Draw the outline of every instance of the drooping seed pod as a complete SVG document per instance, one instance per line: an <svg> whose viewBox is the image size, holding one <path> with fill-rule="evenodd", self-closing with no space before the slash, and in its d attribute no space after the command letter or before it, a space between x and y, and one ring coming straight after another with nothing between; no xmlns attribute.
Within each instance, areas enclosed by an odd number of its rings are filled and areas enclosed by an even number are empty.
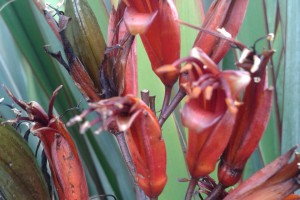
<svg viewBox="0 0 300 200"><path fill-rule="evenodd" d="M13 120L8 121L17 122L24 121L35 122L31 129L39 138L43 144L45 153L49 163L52 177L59 199L70 200L88 200L88 189L84 171L75 145L63 122L53 114L53 106L54 100L62 86L60 86L55 90L49 103L48 113L47 114L37 102L26 102L22 100L18 100L6 87L5 89L14 102L27 112L27 117L20 116Z"/></svg>

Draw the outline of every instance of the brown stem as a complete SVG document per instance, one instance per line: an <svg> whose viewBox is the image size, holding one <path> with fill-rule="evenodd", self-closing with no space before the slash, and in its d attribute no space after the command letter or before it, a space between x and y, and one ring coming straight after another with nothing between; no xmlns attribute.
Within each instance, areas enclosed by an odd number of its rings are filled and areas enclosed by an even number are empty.
<svg viewBox="0 0 300 200"><path fill-rule="evenodd" d="M187 26L191 28L193 28L200 31L204 32L217 37L225 40L229 43L235 46L241 50L246 49L244 48L249 48L242 43L232 38L227 37L223 35L220 33L203 28L198 27L188 23L181 20L176 20L181 24Z"/></svg>
<svg viewBox="0 0 300 200"><path fill-rule="evenodd" d="M179 90L170 104L161 114L160 118L159 119L159 123L161 127L162 127L164 123L166 120L174 110L176 107L185 96L187 94L183 91L185 90L180 89Z"/></svg>
<svg viewBox="0 0 300 200"><path fill-rule="evenodd" d="M149 90L145 89L144 88L141 92L141 98L144 103L148 106L149 106Z"/></svg>
<svg viewBox="0 0 300 200"><path fill-rule="evenodd" d="M125 138L124 132L119 132L121 133L115 134L120 148L122 154L125 160L127 166L133 178L135 179L136 171L136 170L133 163L128 147L126 143Z"/></svg>
<svg viewBox="0 0 300 200"><path fill-rule="evenodd" d="M206 199L207 200L218 200L219 198L219 197L223 191L224 189L223 185L222 185L219 183L214 189L211 193Z"/></svg>
<svg viewBox="0 0 300 200"><path fill-rule="evenodd" d="M148 200L148 198L143 191L138 185L135 178L136 176L136 170L131 156L126 142L124 132L119 132L121 133L115 134L120 148L122 154L126 164L134 181L135 188L136 194L136 199L139 200Z"/></svg>
<svg viewBox="0 0 300 200"><path fill-rule="evenodd" d="M155 102L156 96L149 96L149 105L150 109L154 112L152 113L156 113Z"/></svg>
<svg viewBox="0 0 300 200"><path fill-rule="evenodd" d="M165 93L163 103L162 105L161 112L159 119L161 118L164 112L168 106L170 101L172 89L172 87L165 86Z"/></svg>
<svg viewBox="0 0 300 200"><path fill-rule="evenodd" d="M193 196L195 188L198 182L198 179L196 178L192 178L189 183L189 185L186 193L185 200L191 200L191 199Z"/></svg>

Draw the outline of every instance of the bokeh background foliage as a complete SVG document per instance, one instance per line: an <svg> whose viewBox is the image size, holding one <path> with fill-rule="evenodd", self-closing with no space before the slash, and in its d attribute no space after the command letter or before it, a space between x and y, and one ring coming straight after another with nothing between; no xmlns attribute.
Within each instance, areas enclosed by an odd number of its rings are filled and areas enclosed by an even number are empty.
<svg viewBox="0 0 300 200"><path fill-rule="evenodd" d="M272 114L267 130L258 148L249 161L245 173L247 177L300 141L299 135L300 109L300 82L300 52L298 47L300 42L300 30L299 25L300 17L299 10L300 2L296 0L256 0L250 2L244 23L237 39L251 47L256 39L270 32L276 34L273 43L261 42L257 45L257 50L272 48L276 49L276 53L270 64L269 71L269 82L275 89ZM52 92L58 85L63 84L64 88L59 94L55 103L55 107L58 114L62 114L68 109L82 102L79 107L82 109L86 107L86 103L64 69L44 52L43 47L47 44L52 51L62 50L61 45L46 23L45 19L30 0L16 0L0 11L0 83L10 88L17 97L27 100L35 100L46 108ZM90 192L90 196L98 194L113 194L119 199L133 199L134 195L132 183L114 138L108 133L103 133L95 136L91 131L83 135L79 134L77 125L69 129L76 143L83 160ZM178 126L178 109L173 116L167 121L163 128L167 149L168 161L168 172L169 182L159 199L183 199L188 183L178 182L177 178L184 178L188 176L178 135L179 130L184 132L184 127ZM152 72L148 59L139 38L138 40L139 89L149 89L151 95L156 95L156 106L159 110L163 97L163 86ZM175 0L181 19L195 25L201 26L200 0ZM112 6L110 0L88 0L93 9L105 38L107 34L108 13ZM181 29L182 39L182 56L187 55L198 32L182 25ZM220 65L225 69L234 67L235 57L239 54L232 49ZM1 106L0 115L9 118L15 116L8 108ZM63 115L63 120L66 121L77 112L72 110ZM36 138L31 136L29 143L34 152L37 143ZM9 99L4 91L0 88L0 97L5 97L5 102L9 104ZM204 9L207 9L212 0L203 0ZM58 0L48 0L51 5L56 6ZM5 4L8 0L0 0L0 7Z"/></svg>

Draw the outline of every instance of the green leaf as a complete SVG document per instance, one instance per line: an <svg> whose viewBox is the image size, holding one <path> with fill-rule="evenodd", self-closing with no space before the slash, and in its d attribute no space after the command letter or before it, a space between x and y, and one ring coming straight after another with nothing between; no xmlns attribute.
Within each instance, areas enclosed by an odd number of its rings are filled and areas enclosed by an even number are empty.
<svg viewBox="0 0 300 200"><path fill-rule="evenodd" d="M33 199L31 200L50 199L50 195L41 171L30 149L23 139L11 126L7 125L0 125L0 187L0 198L9 199Z"/></svg>
<svg viewBox="0 0 300 200"><path fill-rule="evenodd" d="M292 146L300 143L300 134L299 136L300 129L299 125L300 117L299 102L300 104L300 78L299 80L300 74L299 68L300 64L299 50L300 38L296 36L300 34L300 28L298 23L297 23L300 19L300 15L299 11L300 7L300 2L296 0L287 1L287 11L286 9L287 17L287 24L286 47L285 74L284 75L284 93L283 108L282 141L282 153L285 152Z"/></svg>

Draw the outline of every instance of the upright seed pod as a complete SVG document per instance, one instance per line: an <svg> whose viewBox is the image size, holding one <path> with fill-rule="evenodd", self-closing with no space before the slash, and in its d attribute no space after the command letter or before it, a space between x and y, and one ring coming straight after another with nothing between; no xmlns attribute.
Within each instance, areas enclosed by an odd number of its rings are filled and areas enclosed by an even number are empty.
<svg viewBox="0 0 300 200"><path fill-rule="evenodd" d="M65 7L65 15L71 17L71 21L68 25L66 32L67 37L70 42L75 54L76 54L85 67L89 75L92 79L96 88L98 88L101 92L101 87L99 84L100 80L99 75L101 64L104 59L106 44L103 35L97 22L97 20L90 7L87 0L67 0Z"/></svg>

